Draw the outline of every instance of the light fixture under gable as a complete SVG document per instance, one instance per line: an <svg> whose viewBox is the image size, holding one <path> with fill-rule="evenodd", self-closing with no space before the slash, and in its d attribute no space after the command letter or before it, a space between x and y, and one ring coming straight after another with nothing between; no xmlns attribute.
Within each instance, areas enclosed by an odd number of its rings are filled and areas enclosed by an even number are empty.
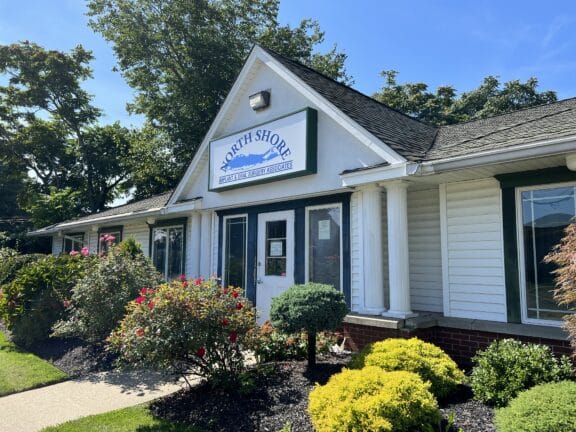
<svg viewBox="0 0 576 432"><path fill-rule="evenodd" d="M249 96L249 100L250 106L253 110L258 111L263 109L269 106L270 102L270 91L267 90L263 90Z"/></svg>

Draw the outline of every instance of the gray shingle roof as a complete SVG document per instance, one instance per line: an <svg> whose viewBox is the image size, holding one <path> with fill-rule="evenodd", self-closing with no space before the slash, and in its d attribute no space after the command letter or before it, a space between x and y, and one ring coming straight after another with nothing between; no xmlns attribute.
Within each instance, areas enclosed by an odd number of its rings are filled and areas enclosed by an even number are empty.
<svg viewBox="0 0 576 432"><path fill-rule="evenodd" d="M518 145L576 135L576 97L554 103L521 110L476 121L441 127L432 148L426 155L425 160L435 160L468 155L476 153L512 147Z"/></svg>
<svg viewBox="0 0 576 432"><path fill-rule="evenodd" d="M287 58L266 48L265 50L299 78L340 110L399 154L410 161L420 160L430 147L436 133L436 128L422 123L383 104L345 85L339 83L297 62Z"/></svg>

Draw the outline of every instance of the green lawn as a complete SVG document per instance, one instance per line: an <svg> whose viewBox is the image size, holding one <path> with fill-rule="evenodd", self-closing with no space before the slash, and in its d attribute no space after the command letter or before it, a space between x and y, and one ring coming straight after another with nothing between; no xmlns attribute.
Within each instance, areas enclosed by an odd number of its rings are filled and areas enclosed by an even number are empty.
<svg viewBox="0 0 576 432"><path fill-rule="evenodd" d="M67 422L60 425L46 428L41 432L75 432L79 431L88 432L200 432L199 430L186 426L156 419L150 414L146 404L82 418L78 420Z"/></svg>
<svg viewBox="0 0 576 432"><path fill-rule="evenodd" d="M39 358L34 355L21 350L11 343L7 341L4 334L0 331L0 396L22 391L49 384L65 380L67 375L47 362Z"/></svg>

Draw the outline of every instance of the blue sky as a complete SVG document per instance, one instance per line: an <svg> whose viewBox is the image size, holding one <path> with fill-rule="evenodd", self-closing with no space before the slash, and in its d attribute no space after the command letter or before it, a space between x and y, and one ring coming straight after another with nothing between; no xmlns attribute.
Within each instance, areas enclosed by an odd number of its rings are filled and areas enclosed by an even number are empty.
<svg viewBox="0 0 576 432"><path fill-rule="evenodd" d="M504 81L512 79L524 80L532 76L539 78L541 90L555 90L560 98L576 97L576 2L568 0L550 1L455 1L411 0L407 1L366 0L281 0L280 23L295 25L303 18L310 17L318 20L326 35L325 50L335 44L348 55L347 68L355 81L354 87L367 94L377 91L383 82L379 75L380 70L393 69L399 71L399 82L427 82L433 89L439 85L450 84L461 92L477 87L486 75L497 75ZM50 49L68 50L79 44L92 51L97 60L92 63L94 78L84 87L95 96L94 104L105 111L104 122L121 121L123 125L140 124L141 119L128 116L125 106L134 94L117 72L111 72L116 60L111 47L88 27L84 2L80 0L0 0L0 45L27 39Z"/></svg>

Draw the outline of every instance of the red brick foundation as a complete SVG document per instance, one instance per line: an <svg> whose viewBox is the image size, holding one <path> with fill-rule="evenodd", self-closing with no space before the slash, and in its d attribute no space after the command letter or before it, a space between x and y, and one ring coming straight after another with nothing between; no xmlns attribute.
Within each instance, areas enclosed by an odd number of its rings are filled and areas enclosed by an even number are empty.
<svg viewBox="0 0 576 432"><path fill-rule="evenodd" d="M366 344L385 339L395 337L405 338L416 337L439 346L461 366L468 368L471 364L471 359L478 350L484 349L495 340L509 338L513 338L525 342L537 343L547 345L557 354L572 354L572 350L568 341L557 340L534 337L517 336L508 334L459 329L435 326L430 328L412 329L392 329L345 323L343 330L349 349L356 351L361 350Z"/></svg>

